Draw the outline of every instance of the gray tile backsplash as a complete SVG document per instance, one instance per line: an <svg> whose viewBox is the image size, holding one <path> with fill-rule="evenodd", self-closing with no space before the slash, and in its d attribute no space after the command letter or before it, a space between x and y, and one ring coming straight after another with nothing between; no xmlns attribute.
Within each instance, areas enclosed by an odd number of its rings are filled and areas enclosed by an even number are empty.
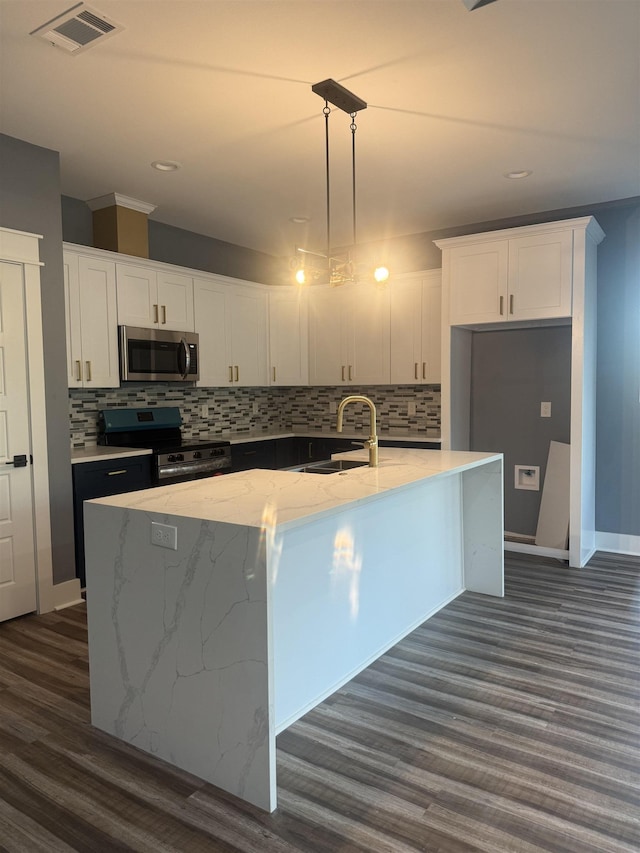
<svg viewBox="0 0 640 853"><path fill-rule="evenodd" d="M440 434L440 386L297 387L293 388L189 388L167 384L130 386L117 389L73 389L69 391L70 435L72 448L96 444L98 411L105 408L179 406L183 420L183 432L187 438L215 437L229 432L253 434L295 430L335 428L336 416L329 407L349 394L366 394L376 405L379 431L402 434L410 433L423 436ZM345 429L367 427L368 418L365 407L349 406L345 411ZM408 415L411 403L415 406L415 414ZM203 406L208 408L208 415L203 415Z"/></svg>

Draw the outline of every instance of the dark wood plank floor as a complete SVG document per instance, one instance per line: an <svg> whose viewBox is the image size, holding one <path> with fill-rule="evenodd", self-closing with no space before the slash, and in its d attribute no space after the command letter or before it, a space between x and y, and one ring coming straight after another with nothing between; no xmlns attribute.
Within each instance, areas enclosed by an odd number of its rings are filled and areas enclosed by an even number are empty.
<svg viewBox="0 0 640 853"><path fill-rule="evenodd" d="M507 554L506 597L501 600L466 592L329 699L278 738L279 809L267 815L90 727L85 613L83 605L52 614L25 617L0 624L0 850L5 851L154 851L275 851L400 851L603 853L640 851L640 559L599 554L585 570L573 570L558 562Z"/></svg>

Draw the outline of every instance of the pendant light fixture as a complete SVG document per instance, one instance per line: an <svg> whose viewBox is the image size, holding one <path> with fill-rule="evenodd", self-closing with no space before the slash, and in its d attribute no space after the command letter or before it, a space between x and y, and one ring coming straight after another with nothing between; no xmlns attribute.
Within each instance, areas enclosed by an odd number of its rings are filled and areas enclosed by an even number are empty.
<svg viewBox="0 0 640 853"><path fill-rule="evenodd" d="M385 283L389 277L389 270L381 265L364 273L360 272L359 265L351 256L351 252L341 253L332 253L331 248L330 148L329 143L329 117L331 113L330 103L349 115L351 119L350 128L352 136L352 241L354 250L357 242L355 137L357 128L355 119L358 112L367 108L367 103L331 78L315 84L311 87L313 92L323 98L325 102L323 113L325 121L326 207L326 253L315 252L296 246L296 255L292 260L295 281L301 285L316 283L327 283L336 286L369 278L379 285Z"/></svg>

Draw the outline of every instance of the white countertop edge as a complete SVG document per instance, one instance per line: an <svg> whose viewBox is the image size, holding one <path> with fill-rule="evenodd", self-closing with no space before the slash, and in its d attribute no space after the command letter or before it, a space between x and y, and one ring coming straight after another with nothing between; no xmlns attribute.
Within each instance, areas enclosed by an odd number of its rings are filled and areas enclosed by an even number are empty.
<svg viewBox="0 0 640 853"><path fill-rule="evenodd" d="M131 457L151 455L153 450L146 448L131 448L107 446L88 446L81 448L72 448L71 453L71 465L90 462L116 460Z"/></svg>

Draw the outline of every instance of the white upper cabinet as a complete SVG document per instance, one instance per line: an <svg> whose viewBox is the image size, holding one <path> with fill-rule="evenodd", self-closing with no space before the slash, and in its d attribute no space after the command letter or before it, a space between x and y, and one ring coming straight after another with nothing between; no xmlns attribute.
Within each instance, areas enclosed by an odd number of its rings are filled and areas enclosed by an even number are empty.
<svg viewBox="0 0 640 853"><path fill-rule="evenodd" d="M193 280L191 276L158 270L142 265L116 263L117 285L118 324L149 328L164 328L174 331L194 331L194 313Z"/></svg>
<svg viewBox="0 0 640 853"><path fill-rule="evenodd" d="M314 385L361 385L390 384L390 314L389 287L382 288L366 285L345 285L339 288L321 286L313 287L309 293L309 384Z"/></svg>
<svg viewBox="0 0 640 853"><path fill-rule="evenodd" d="M200 336L200 376L199 385L205 387L228 386L267 386L267 293L264 287L238 284L213 277L194 279L195 330Z"/></svg>
<svg viewBox="0 0 640 853"><path fill-rule="evenodd" d="M288 287L283 286L272 288L269 293L269 381L272 386L303 386L308 384L308 291L297 287Z"/></svg>
<svg viewBox="0 0 640 853"><path fill-rule="evenodd" d="M390 294L390 347L391 351L390 380L393 384L439 384L441 379L441 270L432 270L395 277L389 286Z"/></svg>
<svg viewBox="0 0 640 853"><path fill-rule="evenodd" d="M539 320L571 317L573 235L571 230L550 230L545 226L534 226L529 229L517 229L518 235L506 237L503 231L437 241L437 245L443 249L443 267L447 271L449 295L448 313L450 325L471 326L488 323Z"/></svg>
<svg viewBox="0 0 640 853"><path fill-rule="evenodd" d="M119 375L116 298L115 263L93 257L83 256L65 249L63 254L67 343L67 362L68 384L70 388L85 387L119 387Z"/></svg>

